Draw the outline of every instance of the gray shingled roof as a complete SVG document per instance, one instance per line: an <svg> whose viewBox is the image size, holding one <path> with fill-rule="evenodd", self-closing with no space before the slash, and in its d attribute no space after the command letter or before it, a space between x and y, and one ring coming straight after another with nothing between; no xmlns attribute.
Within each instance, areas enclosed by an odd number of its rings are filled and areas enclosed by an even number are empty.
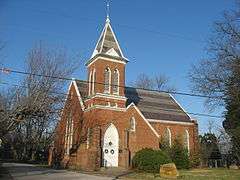
<svg viewBox="0 0 240 180"><path fill-rule="evenodd" d="M189 117L173 98L167 93L138 89L130 87L126 87L128 88L125 88L125 95L127 98L126 106L127 106L133 102L139 109L145 117L146 119L167 120L172 121L189 122L191 121ZM77 85L82 98L83 98L84 101L87 97L88 93L88 85L85 81L76 80Z"/></svg>
<svg viewBox="0 0 240 180"><path fill-rule="evenodd" d="M176 121L188 122L191 121L189 117L173 98L169 95L171 94L161 92L138 89L129 87L125 89L125 95L127 98L127 105L128 105L133 102L139 109L145 117L147 119L165 120Z"/></svg>

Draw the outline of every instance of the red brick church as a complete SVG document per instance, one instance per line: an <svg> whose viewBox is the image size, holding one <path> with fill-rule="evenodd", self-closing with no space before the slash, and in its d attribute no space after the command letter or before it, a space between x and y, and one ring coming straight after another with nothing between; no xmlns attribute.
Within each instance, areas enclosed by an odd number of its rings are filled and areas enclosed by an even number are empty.
<svg viewBox="0 0 240 180"><path fill-rule="evenodd" d="M171 94L161 92L139 89L131 87L125 87L125 67L128 61L123 54L117 39L111 26L109 18L107 18L105 25L91 57L86 64L88 72L88 81L77 80L73 80L69 87L68 94L62 114L57 126L56 130L53 150L50 154L50 159L53 157L58 159L65 166L91 170L97 170L103 167L123 167L127 168L131 166L131 162L133 157L136 152L144 148L150 148L157 149L161 148L161 140L165 138L170 146L177 135L182 137L184 145L191 155L197 148L198 125L196 121L192 120L190 116L184 111Z"/></svg>

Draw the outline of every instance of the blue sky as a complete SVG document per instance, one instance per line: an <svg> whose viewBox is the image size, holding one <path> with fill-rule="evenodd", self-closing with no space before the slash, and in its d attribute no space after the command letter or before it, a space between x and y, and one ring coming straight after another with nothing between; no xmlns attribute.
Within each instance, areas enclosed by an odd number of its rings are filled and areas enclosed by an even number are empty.
<svg viewBox="0 0 240 180"><path fill-rule="evenodd" d="M199 1L187 0L178 1L174 0L112 0L110 13L111 23L115 32L124 54L131 61L127 64L126 75L126 84L129 84L135 80L138 74L143 72L151 76L160 73L164 74L170 77L170 83L174 85L179 91L190 92L190 83L187 75L190 70L192 64L207 56L206 48L208 36L210 38L214 20L220 20L222 11L234 9L234 0L203 0ZM106 16L106 4L104 0L73 0L69 1L63 0L43 0L39 1L27 0L0 0L0 39L7 43L0 61L7 67L23 70L24 66L24 61L30 48L40 40L52 47L58 46L66 48L70 54L78 59L82 64L74 75L75 78L86 79L86 71L84 64L89 58L94 48L105 22ZM203 102L205 99L182 96L176 96L176 98L185 109L190 112L209 113ZM203 117L194 117L198 119L200 133L207 131L207 122L209 118ZM18 77L12 75L10 76L4 76L2 80L17 83ZM221 119L211 118L216 124L221 125ZM211 114L218 115L223 112L219 109Z"/></svg>

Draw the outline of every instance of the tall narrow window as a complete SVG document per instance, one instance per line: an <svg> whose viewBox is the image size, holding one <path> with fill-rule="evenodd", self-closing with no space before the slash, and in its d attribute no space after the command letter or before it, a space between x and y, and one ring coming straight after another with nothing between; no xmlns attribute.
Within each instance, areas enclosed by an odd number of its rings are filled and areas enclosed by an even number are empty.
<svg viewBox="0 0 240 180"><path fill-rule="evenodd" d="M116 68L113 73L113 93L115 94L119 94L119 72Z"/></svg>
<svg viewBox="0 0 240 180"><path fill-rule="evenodd" d="M135 118L133 116L130 120L130 129L131 131L135 131L136 129L136 125Z"/></svg>
<svg viewBox="0 0 240 180"><path fill-rule="evenodd" d="M68 156L70 153L70 149L72 148L73 140L73 124L72 113L70 112L67 118L66 126L65 137L65 152Z"/></svg>
<svg viewBox="0 0 240 180"><path fill-rule="evenodd" d="M92 130L93 129L89 128L87 130L87 140L86 142L87 144L86 143L87 147L88 150L91 143Z"/></svg>
<svg viewBox="0 0 240 180"><path fill-rule="evenodd" d="M111 79L111 72L109 68L106 68L104 74L104 92L106 93L110 93L110 89Z"/></svg>
<svg viewBox="0 0 240 180"><path fill-rule="evenodd" d="M166 128L164 134L164 143L166 143L166 145L170 147L171 145L171 130L168 128Z"/></svg>
<svg viewBox="0 0 240 180"><path fill-rule="evenodd" d="M96 70L94 68L92 76L92 94L96 93L95 92L95 83L96 79L95 81L96 77Z"/></svg>
<svg viewBox="0 0 240 180"><path fill-rule="evenodd" d="M190 151L190 147L189 138L189 134L188 130L185 130L184 137L184 146L188 151L189 153Z"/></svg>
<svg viewBox="0 0 240 180"><path fill-rule="evenodd" d="M89 76L89 81L88 79L89 83L87 84L89 84L88 91L89 97L91 94L92 80L92 71L90 71Z"/></svg>

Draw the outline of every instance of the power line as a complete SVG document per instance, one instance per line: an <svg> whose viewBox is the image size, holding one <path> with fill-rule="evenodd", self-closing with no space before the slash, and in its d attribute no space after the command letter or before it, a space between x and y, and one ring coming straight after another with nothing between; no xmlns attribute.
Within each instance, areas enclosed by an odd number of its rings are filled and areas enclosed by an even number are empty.
<svg viewBox="0 0 240 180"><path fill-rule="evenodd" d="M170 112L175 112L182 113L184 112L190 115L200 116L204 117L219 118L223 118L223 116L215 115L213 115L201 113L190 112L181 110L168 109L164 108L158 108L158 110L160 110ZM10 85L14 85L12 86L27 88L26 86L10 83L2 82L1 83L0 81L0 86L1 84ZM58 92L50 91L50 93L62 95L68 96L70 94L66 93L62 93ZM104 100L98 100L100 101L108 103L110 101ZM76 97L81 98L81 97L77 95L73 95L71 96Z"/></svg>
<svg viewBox="0 0 240 180"><path fill-rule="evenodd" d="M172 38L176 38L185 40L190 41L201 43L205 43L205 41L200 39L190 38L192 37L186 37L180 34L174 33L166 33L158 31L148 28L137 27L131 26L124 24L114 23L114 25L128 29L134 30L151 33L153 34L157 34L163 36L169 37ZM54 15L60 16L65 18L74 20L75 22L75 16L70 15L64 12L61 12L57 13L53 12ZM97 23L102 23L102 21L92 18L86 17L82 17L78 16L77 18L89 22L94 23L99 22ZM38 12L42 14L51 14L51 10L39 10L38 8ZM144 27L146 27L145 25ZM34 10L35 12L35 9Z"/></svg>
<svg viewBox="0 0 240 180"><path fill-rule="evenodd" d="M189 93L185 92L173 91L159 90L143 88L134 87L135 89L140 90L152 91L153 92L167 93L179 95L189 96L196 97L206 98L219 99L226 99L222 96L211 96L199 94ZM57 79L61 80L70 81L74 80L73 78L63 77L49 75L45 75L33 73L23 71L15 70L7 68L0 68L0 72L10 73L14 73L19 74L28 75L42 77ZM110 85L112 84L108 84L99 82L93 82L91 81L79 80L86 83L92 83L102 85ZM122 88L132 88L132 87L116 85L112 85L112 86L116 86Z"/></svg>

